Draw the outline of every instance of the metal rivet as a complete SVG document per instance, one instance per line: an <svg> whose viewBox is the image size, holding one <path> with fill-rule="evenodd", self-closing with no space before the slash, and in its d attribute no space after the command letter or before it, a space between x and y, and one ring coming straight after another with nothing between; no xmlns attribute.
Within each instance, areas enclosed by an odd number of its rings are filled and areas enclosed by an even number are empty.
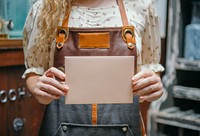
<svg viewBox="0 0 200 136"><path fill-rule="evenodd" d="M65 36L66 39L68 35L68 34L66 30L65 29L61 29L59 32L59 34L64 34Z"/></svg>
<svg viewBox="0 0 200 136"><path fill-rule="evenodd" d="M122 130L124 132L128 131L127 130L127 127L123 127Z"/></svg>
<svg viewBox="0 0 200 136"><path fill-rule="evenodd" d="M128 48L130 49L134 49L134 44L130 43L128 43Z"/></svg>
<svg viewBox="0 0 200 136"><path fill-rule="evenodd" d="M63 125L65 126L62 126L63 131L67 131L67 126Z"/></svg>
<svg viewBox="0 0 200 136"><path fill-rule="evenodd" d="M126 40L126 34L128 33L132 35L133 38L134 36L134 32L130 29L125 29L124 32L124 36Z"/></svg>
<svg viewBox="0 0 200 136"><path fill-rule="evenodd" d="M132 43L128 43L128 46L132 47L134 45Z"/></svg>
<svg viewBox="0 0 200 136"><path fill-rule="evenodd" d="M58 46L61 47L62 45L62 43L58 43Z"/></svg>
<svg viewBox="0 0 200 136"><path fill-rule="evenodd" d="M58 48L56 49L61 49L63 47L63 43L59 42L60 43L57 43L56 47Z"/></svg>

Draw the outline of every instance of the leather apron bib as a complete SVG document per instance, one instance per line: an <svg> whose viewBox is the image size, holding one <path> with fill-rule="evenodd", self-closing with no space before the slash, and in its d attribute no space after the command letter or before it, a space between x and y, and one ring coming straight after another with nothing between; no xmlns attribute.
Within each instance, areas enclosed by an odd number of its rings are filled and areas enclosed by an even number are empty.
<svg viewBox="0 0 200 136"><path fill-rule="evenodd" d="M54 101L46 107L44 116L40 131L40 136L141 136L141 131L139 103L139 96L134 96L132 104L89 104L69 105L65 104L65 100L64 97ZM64 70L64 56L133 56L137 57L136 52L134 30L134 26L129 26L126 14L123 3L123 0L117 0L122 18L123 23L123 27L114 28L69 28L68 25L69 13L67 13L62 25L57 28L56 46L54 60L54 66L60 70ZM135 71L137 65L135 60ZM80 40L85 39L87 40Z"/></svg>

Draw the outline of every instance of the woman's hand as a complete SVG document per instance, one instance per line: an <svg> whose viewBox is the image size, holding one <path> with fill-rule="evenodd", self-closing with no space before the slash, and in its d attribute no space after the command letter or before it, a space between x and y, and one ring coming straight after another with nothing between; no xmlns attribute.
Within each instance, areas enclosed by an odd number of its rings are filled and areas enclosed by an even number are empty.
<svg viewBox="0 0 200 136"><path fill-rule="evenodd" d="M132 79L133 83L133 94L136 94L140 95L140 101L146 101L150 102L156 100L162 96L163 92L163 85L159 76L154 72L150 70L142 70L144 71L140 71L138 74L134 75Z"/></svg>
<svg viewBox="0 0 200 136"><path fill-rule="evenodd" d="M49 69L41 76L33 77L28 78L27 81L27 85L29 89L40 103L44 104L48 104L54 100L54 99L58 99L62 96L65 96L67 93L69 89L69 87L64 83L66 75L61 71L53 67Z"/></svg>

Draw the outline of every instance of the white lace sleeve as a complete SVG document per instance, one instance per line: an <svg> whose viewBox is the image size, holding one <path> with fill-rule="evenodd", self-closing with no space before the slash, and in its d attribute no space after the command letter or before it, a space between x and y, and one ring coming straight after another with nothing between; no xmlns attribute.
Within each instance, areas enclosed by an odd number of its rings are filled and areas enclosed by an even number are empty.
<svg viewBox="0 0 200 136"><path fill-rule="evenodd" d="M43 48L45 47L40 47L36 46L35 41L37 34L38 30L37 25L37 15L40 10L39 8L41 3L41 0L39 0L33 5L28 14L26 19L24 27L24 31L23 36L24 34L23 42L24 54L25 58L25 62L26 70L23 75L22 77L24 78L30 73L35 73L41 75L44 73L44 70L48 65L49 54L48 49Z"/></svg>
<svg viewBox="0 0 200 136"><path fill-rule="evenodd" d="M155 4L151 3L148 9L148 13L146 17L146 20L145 27L142 39L142 62L141 69L150 69L156 72L160 72L164 71L164 67L160 64L161 52L161 40L159 26L159 21L158 17L155 12L154 5Z"/></svg>

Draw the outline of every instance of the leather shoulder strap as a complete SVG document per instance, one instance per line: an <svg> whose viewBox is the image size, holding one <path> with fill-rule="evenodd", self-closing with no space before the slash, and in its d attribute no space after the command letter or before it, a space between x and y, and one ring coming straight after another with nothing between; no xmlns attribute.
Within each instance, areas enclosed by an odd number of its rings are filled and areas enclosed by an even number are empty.
<svg viewBox="0 0 200 136"><path fill-rule="evenodd" d="M66 11L66 13L64 19L62 23L62 26L67 28L68 26L69 18L70 14L70 10L72 10L68 8Z"/></svg>
<svg viewBox="0 0 200 136"><path fill-rule="evenodd" d="M121 16L122 20L123 26L129 26L127 16L125 9L124 3L123 0L116 0L118 4ZM62 25L64 27L68 27L69 18L70 14L70 10L72 10L68 8L65 15Z"/></svg>
<svg viewBox="0 0 200 136"><path fill-rule="evenodd" d="M125 9L124 3L123 0L117 0L117 1L119 8L122 20L123 26L128 26L129 25L126 12Z"/></svg>

